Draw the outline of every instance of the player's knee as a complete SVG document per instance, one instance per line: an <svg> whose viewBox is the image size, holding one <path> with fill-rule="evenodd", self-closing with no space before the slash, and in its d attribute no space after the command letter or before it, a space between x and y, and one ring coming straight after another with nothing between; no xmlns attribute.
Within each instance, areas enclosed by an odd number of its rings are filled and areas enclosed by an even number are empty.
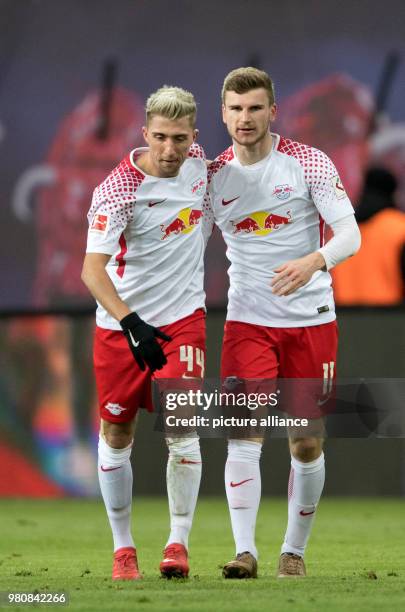
<svg viewBox="0 0 405 612"><path fill-rule="evenodd" d="M110 423L103 420L100 429L100 434L109 447L116 449L122 449L127 447L132 444L134 432L132 423Z"/></svg>
<svg viewBox="0 0 405 612"><path fill-rule="evenodd" d="M323 445L323 440L318 438L300 438L290 440L290 447L291 453L296 460L303 462L308 462L316 460L321 454Z"/></svg>
<svg viewBox="0 0 405 612"><path fill-rule="evenodd" d="M133 441L132 435L126 432L112 431L114 432L109 432L104 435L105 442L112 448L117 449L122 449L128 446Z"/></svg>

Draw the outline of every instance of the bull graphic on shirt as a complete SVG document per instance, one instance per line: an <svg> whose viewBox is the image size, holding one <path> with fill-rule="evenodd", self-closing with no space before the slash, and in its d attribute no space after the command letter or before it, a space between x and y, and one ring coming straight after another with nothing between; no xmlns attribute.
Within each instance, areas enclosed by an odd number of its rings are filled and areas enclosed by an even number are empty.
<svg viewBox="0 0 405 612"><path fill-rule="evenodd" d="M197 209L192 209L190 206L181 210L173 221L172 221L167 225L161 224L161 230L163 234L161 239L165 241L169 236L179 234L186 234L192 232L199 223L202 215L202 211Z"/></svg>
<svg viewBox="0 0 405 612"><path fill-rule="evenodd" d="M246 233L254 233L255 235L264 236L279 228L282 225L292 223L291 211L287 211L287 216L278 215L267 211L260 211L252 213L246 217L236 221L231 221L233 228L233 234Z"/></svg>

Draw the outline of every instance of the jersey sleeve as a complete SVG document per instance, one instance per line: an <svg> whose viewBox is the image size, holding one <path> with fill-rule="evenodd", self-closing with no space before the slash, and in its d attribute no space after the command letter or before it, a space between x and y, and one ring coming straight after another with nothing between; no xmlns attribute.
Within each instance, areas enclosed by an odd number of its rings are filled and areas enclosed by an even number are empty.
<svg viewBox="0 0 405 612"><path fill-rule="evenodd" d="M91 206L87 216L89 224L86 253L100 253L112 255L118 250L120 237L127 226L133 218L133 214L134 203L133 198L123 195L114 194L112 189L109 194L104 183L94 190Z"/></svg>
<svg viewBox="0 0 405 612"><path fill-rule="evenodd" d="M207 175L207 189L204 197L203 206L203 222L202 229L205 245L206 246L210 237L214 231L216 222L214 210L215 184L215 175L229 162L233 159L234 155L232 146L231 146L214 160L209 163Z"/></svg>
<svg viewBox="0 0 405 612"><path fill-rule="evenodd" d="M205 246L206 247L209 239L211 236L215 228L215 218L213 202L214 196L214 176L219 167L215 160L208 165L207 178L207 187L202 206L203 213L202 222L202 230Z"/></svg>
<svg viewBox="0 0 405 612"><path fill-rule="evenodd" d="M188 155L189 158L197 158L201 159L205 161L206 159L206 155L204 150L202 146L197 143L193 143L190 147Z"/></svg>
<svg viewBox="0 0 405 612"><path fill-rule="evenodd" d="M201 230L203 235L205 248L214 230L215 225L215 221L214 214L211 202L211 194L207 188L204 198L202 206L203 215L202 216L202 221Z"/></svg>
<svg viewBox="0 0 405 612"><path fill-rule="evenodd" d="M302 160L305 178L313 201L321 216L328 225L332 223L354 213L354 209L347 195L337 170L330 158L323 152L310 147L308 151L306 159Z"/></svg>

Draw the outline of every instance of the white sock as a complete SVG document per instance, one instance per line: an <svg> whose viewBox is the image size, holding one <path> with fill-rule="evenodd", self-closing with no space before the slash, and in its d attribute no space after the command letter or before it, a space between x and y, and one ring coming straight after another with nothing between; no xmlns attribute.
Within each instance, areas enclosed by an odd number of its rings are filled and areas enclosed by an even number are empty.
<svg viewBox="0 0 405 612"><path fill-rule="evenodd" d="M248 551L257 559L258 553L255 544L255 530L257 514L260 502L261 492L260 458L262 445L256 442L244 440L228 440L228 455L225 468L225 486L237 554Z"/></svg>
<svg viewBox="0 0 405 612"><path fill-rule="evenodd" d="M282 553L293 553L303 557L314 519L317 506L320 499L324 484L325 478L325 470L324 453L322 452L319 458L311 462L305 463L299 461L291 456L291 468L288 489L288 523L284 541L281 550Z"/></svg>
<svg viewBox="0 0 405 612"><path fill-rule="evenodd" d="M133 480L132 469L130 461L130 457L132 448L132 442L128 447L121 449L115 449L110 447L100 435L98 449L98 471L100 487L113 535L114 547L114 551L123 547L135 546L131 533L132 484Z"/></svg>
<svg viewBox="0 0 405 612"><path fill-rule="evenodd" d="M198 437L190 437L188 438L167 438L169 453L167 468L167 487L170 517L170 534L166 546L173 543L181 543L188 549L188 539L191 528L199 490L202 470L200 447Z"/></svg>

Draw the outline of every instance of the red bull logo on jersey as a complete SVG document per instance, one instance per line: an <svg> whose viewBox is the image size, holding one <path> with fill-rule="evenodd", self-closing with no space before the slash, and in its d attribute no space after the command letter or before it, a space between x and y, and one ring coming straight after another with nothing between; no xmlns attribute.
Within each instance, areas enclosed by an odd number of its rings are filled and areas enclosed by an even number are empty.
<svg viewBox="0 0 405 612"><path fill-rule="evenodd" d="M189 207L181 210L173 221L166 226L162 223L161 230L163 234L161 239L163 240L167 239L170 235L177 234L186 234L192 232L199 223L202 216L202 212L203 211Z"/></svg>
<svg viewBox="0 0 405 612"><path fill-rule="evenodd" d="M202 196L204 194L205 190L205 185L206 183L204 179L200 177L200 178L194 181L191 185L191 193L194 195Z"/></svg>
<svg viewBox="0 0 405 612"><path fill-rule="evenodd" d="M271 195L275 195L279 200L283 200L284 201L288 199L293 191L293 187L291 185L287 184L279 184L281 185L276 185Z"/></svg>
<svg viewBox="0 0 405 612"><path fill-rule="evenodd" d="M249 214L251 215L238 221L232 221L233 229L234 227L233 234L244 233L254 233L255 235L264 236L279 228L282 224L288 224L292 222L291 211L287 211L287 216L283 216L267 212L268 211L260 211Z"/></svg>

